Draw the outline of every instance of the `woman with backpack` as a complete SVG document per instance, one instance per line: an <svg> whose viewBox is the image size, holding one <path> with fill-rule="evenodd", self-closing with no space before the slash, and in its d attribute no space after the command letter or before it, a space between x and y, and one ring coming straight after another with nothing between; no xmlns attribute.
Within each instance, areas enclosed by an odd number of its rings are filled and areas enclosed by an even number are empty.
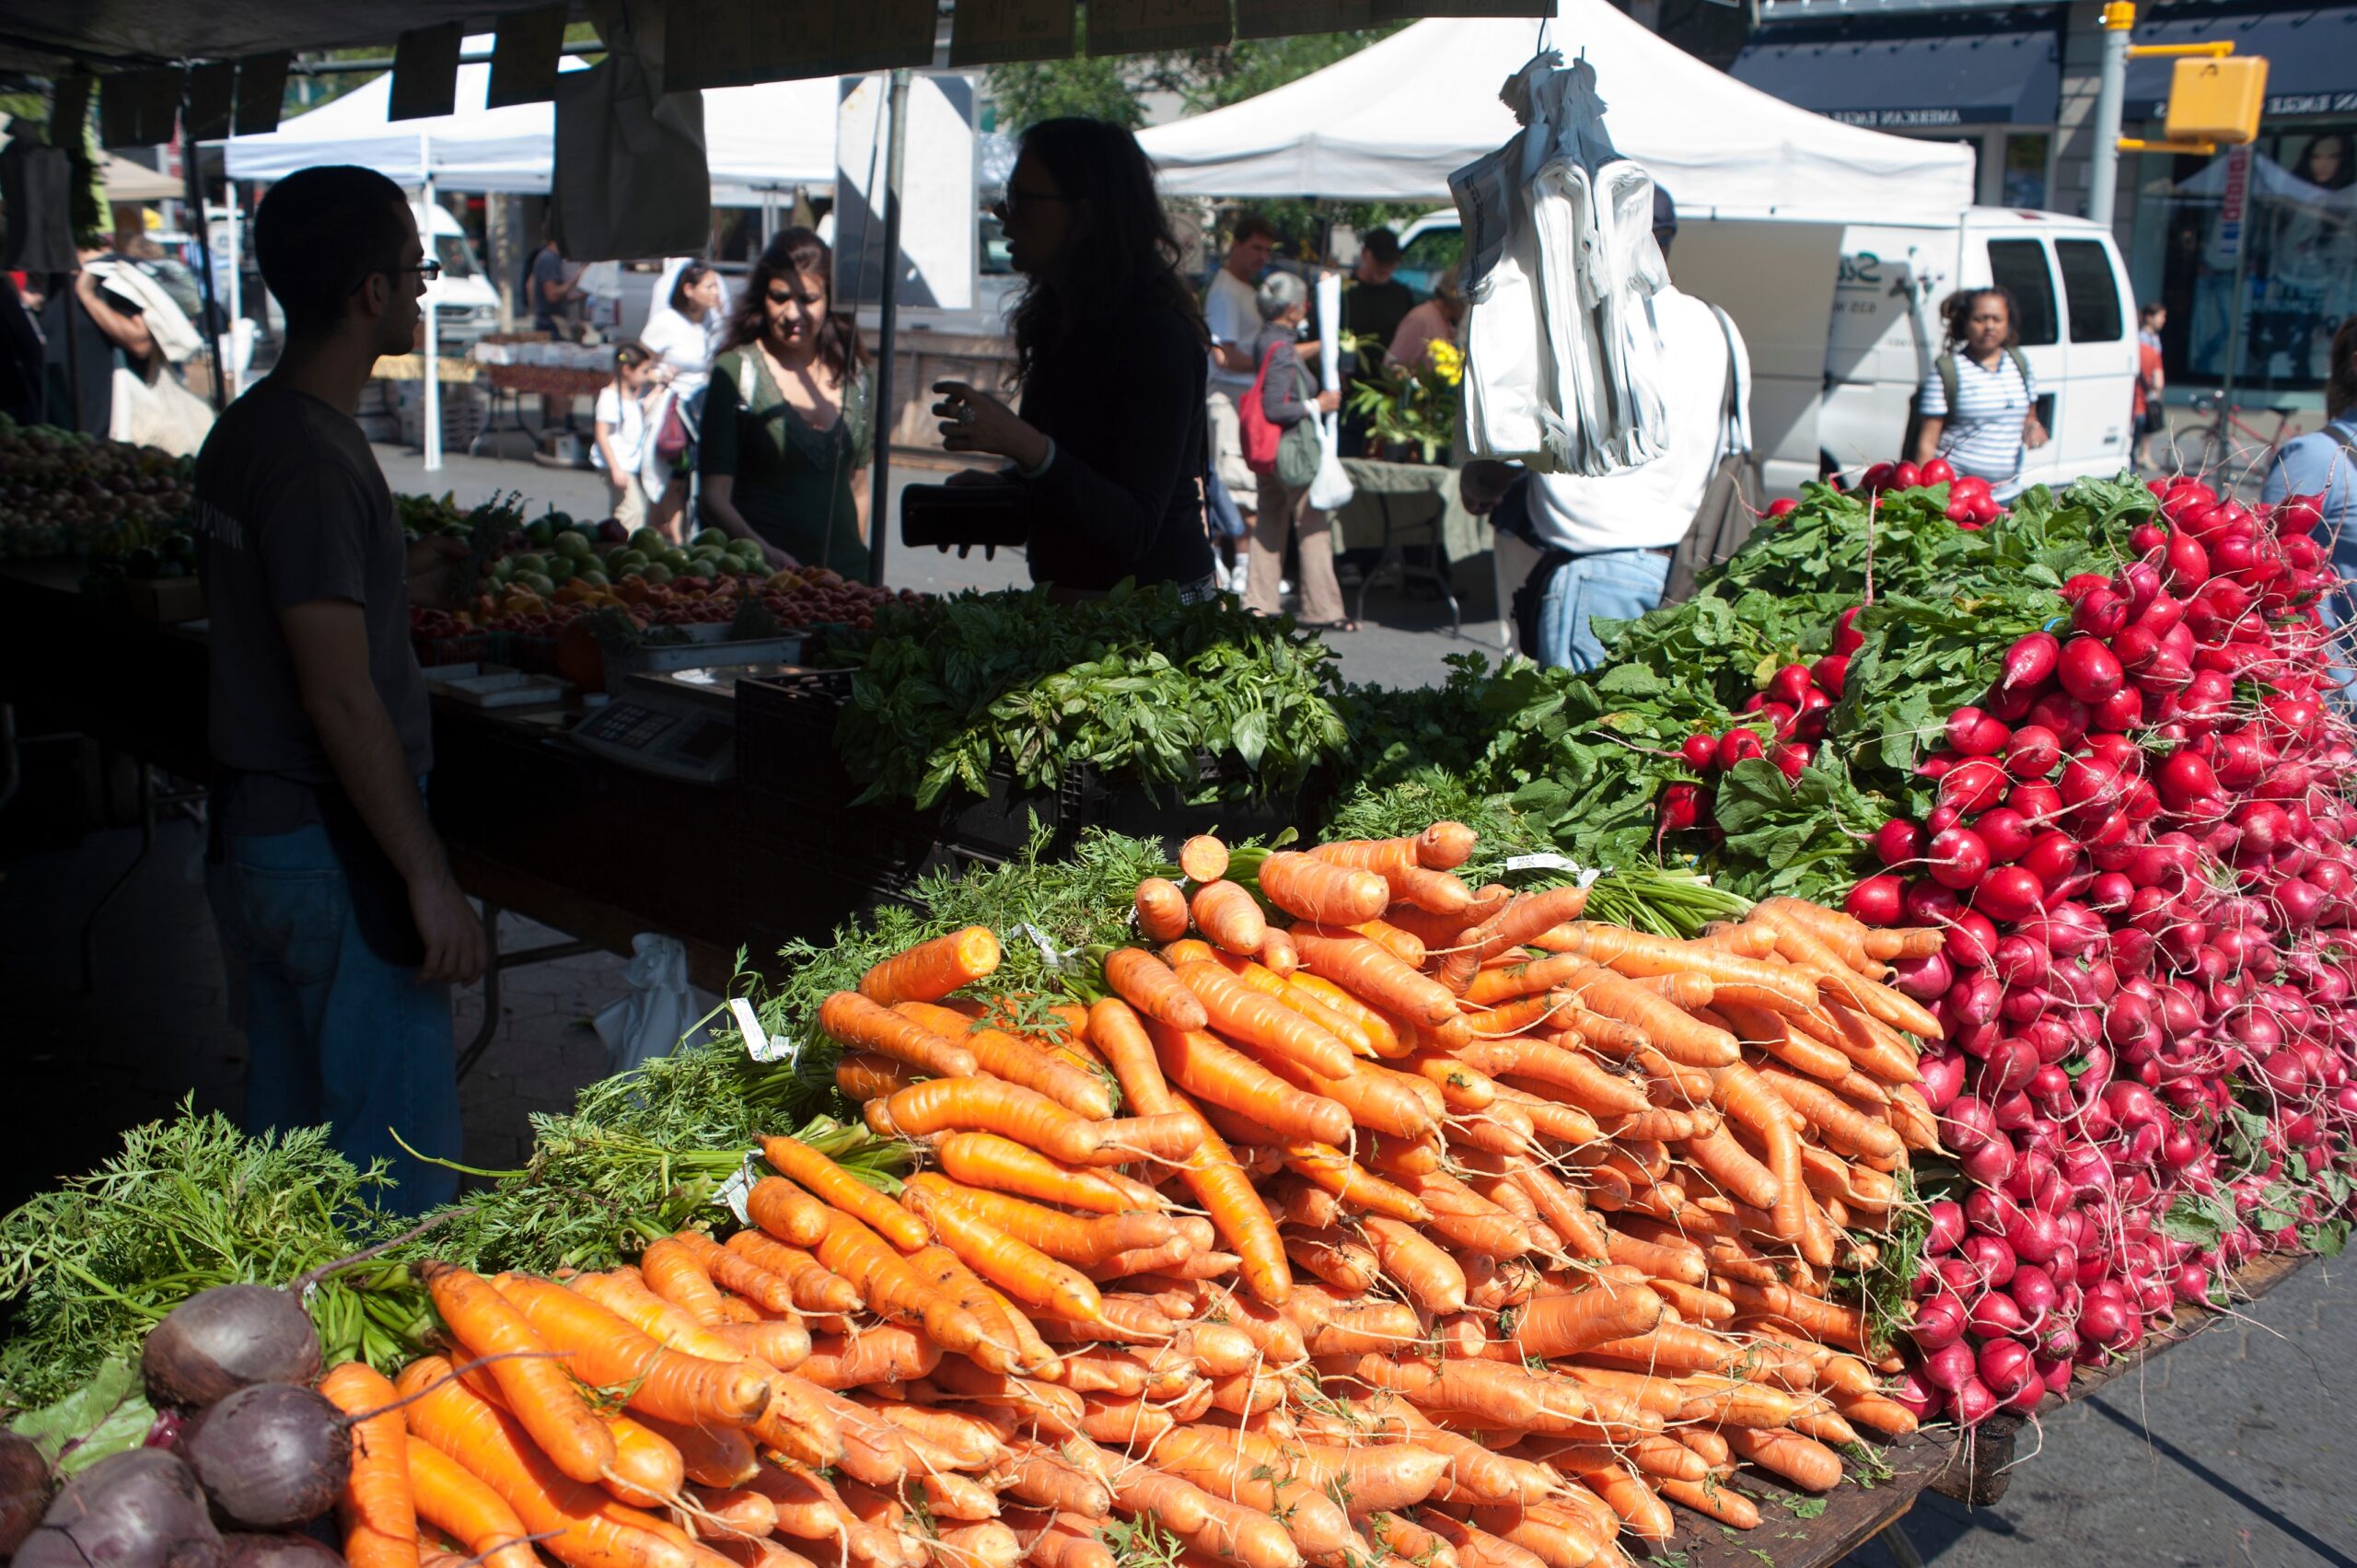
<svg viewBox="0 0 2357 1568"><path fill-rule="evenodd" d="M1911 459L1919 464L1942 457L1958 472L1988 480L1997 499L2007 500L2023 489L2019 477L2025 450L2045 445L2049 436L2036 415L2037 387L2028 364L2017 345L2019 314L2010 290L1997 285L1958 291L1943 303L1941 314L1946 328L1946 348L1936 359L1919 393L1920 427Z"/></svg>
<svg viewBox="0 0 2357 1568"><path fill-rule="evenodd" d="M1329 514L1307 505L1307 490L1320 455L1314 418L1339 407L1339 393L1321 389L1296 350L1297 332L1307 313L1307 288L1299 276L1283 272L1271 273L1259 286L1255 299L1263 324L1254 350L1259 370L1242 414L1247 457L1258 478L1258 502L1244 601L1247 610L1268 616L1279 613L1283 567L1289 537L1298 540L1301 624L1311 631L1353 632L1358 625L1346 617L1334 569Z"/></svg>

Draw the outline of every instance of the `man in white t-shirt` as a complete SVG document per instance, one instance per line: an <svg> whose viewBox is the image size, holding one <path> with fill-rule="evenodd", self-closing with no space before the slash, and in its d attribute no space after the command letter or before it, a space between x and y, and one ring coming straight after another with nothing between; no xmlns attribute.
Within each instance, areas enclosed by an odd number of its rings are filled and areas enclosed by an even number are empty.
<svg viewBox="0 0 2357 1568"><path fill-rule="evenodd" d="M1238 407L1258 375L1252 349L1262 327L1257 299L1258 284L1269 266L1279 236L1274 226L1260 215L1247 213L1237 221L1225 258L1209 285L1203 307L1211 344L1207 388L1214 475L1244 517L1245 532L1248 538L1258 481L1244 460Z"/></svg>
<svg viewBox="0 0 2357 1568"><path fill-rule="evenodd" d="M1495 528L1494 563L1503 620L1518 587L1527 587L1531 614L1520 618L1520 650L1542 664L1585 670L1602 663L1606 649L1588 625L1591 618L1633 619L1659 606L1675 549L1694 519L1714 470L1729 449L1748 451L1748 359L1735 324L1705 302L1670 288L1654 296L1650 306L1662 351L1666 451L1638 467L1602 476L1529 474L1492 460L1470 463L1460 477L1467 509L1492 517ZM1676 227L1674 204L1656 186L1655 236L1666 259ZM1726 409L1730 364L1734 370L1736 419L1731 429Z"/></svg>

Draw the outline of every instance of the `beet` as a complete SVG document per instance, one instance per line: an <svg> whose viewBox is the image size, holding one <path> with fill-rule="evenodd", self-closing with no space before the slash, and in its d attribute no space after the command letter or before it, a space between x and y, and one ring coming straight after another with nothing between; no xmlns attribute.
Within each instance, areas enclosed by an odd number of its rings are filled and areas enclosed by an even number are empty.
<svg viewBox="0 0 2357 1568"><path fill-rule="evenodd" d="M226 1568L343 1568L345 1559L329 1548L306 1536L287 1534L232 1533L222 1538L226 1554Z"/></svg>
<svg viewBox="0 0 2357 1568"><path fill-rule="evenodd" d="M246 1387L261 1384L310 1385L321 1373L321 1351L317 1333L307 1312L292 1294L262 1284L238 1283L206 1289L175 1307L150 1331L142 1353L142 1369L150 1400L158 1407L204 1408Z"/></svg>
<svg viewBox="0 0 2357 1568"><path fill-rule="evenodd" d="M53 1485L49 1467L33 1443L13 1433L0 1432L0 1559L13 1553L39 1523L51 1500Z"/></svg>
<svg viewBox="0 0 2357 1568"><path fill-rule="evenodd" d="M260 1530L279 1529L315 1518L331 1508L352 1469L352 1443L346 1418L331 1401L311 1389L282 1384L261 1384L236 1392L203 1412L178 1446L216 1507L228 1520Z"/></svg>
<svg viewBox="0 0 2357 1568"><path fill-rule="evenodd" d="M172 1452L145 1447L103 1458L69 1481L13 1559L15 1568L226 1568L226 1555L194 1473Z"/></svg>

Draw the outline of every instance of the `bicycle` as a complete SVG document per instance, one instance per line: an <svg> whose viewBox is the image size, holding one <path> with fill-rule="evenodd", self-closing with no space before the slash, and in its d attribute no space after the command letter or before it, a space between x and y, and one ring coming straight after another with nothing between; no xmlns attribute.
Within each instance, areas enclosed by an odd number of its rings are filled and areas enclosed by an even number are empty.
<svg viewBox="0 0 2357 1568"><path fill-rule="evenodd" d="M2191 405L2195 413L2208 422L2173 432L2169 443L2177 471L2204 479L2224 494L2263 482L2279 448L2304 433L2293 416L2300 411L2289 404L2277 404L2259 411L2226 401L2223 389L2196 396ZM2273 413L2277 422L2271 436L2241 417L2247 413Z"/></svg>

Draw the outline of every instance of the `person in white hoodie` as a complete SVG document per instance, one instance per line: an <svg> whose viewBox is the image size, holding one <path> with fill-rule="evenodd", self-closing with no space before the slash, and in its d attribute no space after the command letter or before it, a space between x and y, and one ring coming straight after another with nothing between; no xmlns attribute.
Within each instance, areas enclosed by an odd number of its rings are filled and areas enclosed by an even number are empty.
<svg viewBox="0 0 2357 1568"><path fill-rule="evenodd" d="M1651 306L1665 378L1666 450L1640 466L1600 476L1527 472L1516 466L1486 460L1468 464L1459 482L1468 510L1492 517L1495 532L1494 561L1502 620L1512 603L1515 645L1541 665L1585 670L1602 664L1606 649L1590 624L1595 619L1631 620L1659 606L1675 551L1694 519L1711 478L1733 441L1747 450L1747 354L1732 320L1705 302L1670 288L1653 296ZM1655 186L1654 235L1666 259L1676 230L1675 207L1666 192ZM1732 430L1725 414L1730 365L1736 377L1737 418Z"/></svg>

